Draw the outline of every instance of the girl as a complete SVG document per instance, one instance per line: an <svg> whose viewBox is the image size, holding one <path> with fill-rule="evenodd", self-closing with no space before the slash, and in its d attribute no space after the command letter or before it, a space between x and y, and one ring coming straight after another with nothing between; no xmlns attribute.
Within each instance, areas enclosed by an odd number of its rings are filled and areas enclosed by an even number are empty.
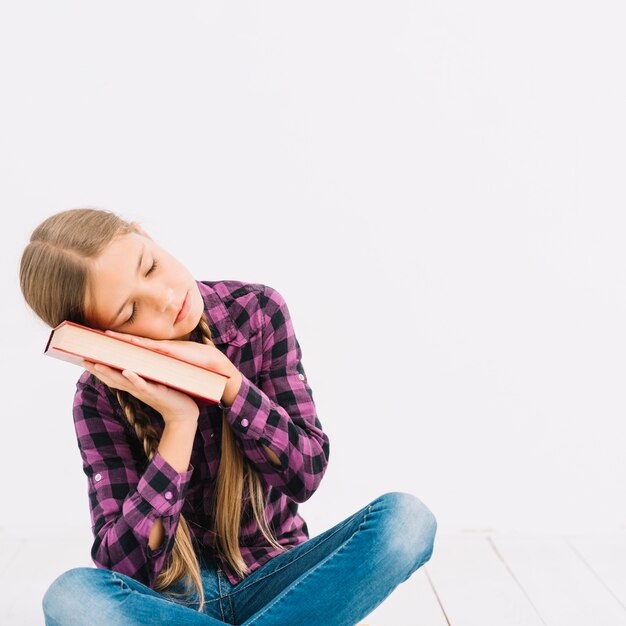
<svg viewBox="0 0 626 626"><path fill-rule="evenodd" d="M105 209L72 209L52 215L35 228L21 258L20 285L27 304L51 329L66 319L105 331L230 375L220 403L201 408L185 393L144 379L133 373L87 362L76 386L72 416L86 476L93 536L91 555L96 567L71 568L52 581L41 602L47 626L194 624L288 625L355 625L431 557L436 527L434 515L416 496L402 492L385 493L320 535L310 539L306 522L298 513L298 504L309 499L322 480L329 460L329 440L320 423L301 360L302 354L284 298L268 285L229 280L199 281L140 227Z"/></svg>

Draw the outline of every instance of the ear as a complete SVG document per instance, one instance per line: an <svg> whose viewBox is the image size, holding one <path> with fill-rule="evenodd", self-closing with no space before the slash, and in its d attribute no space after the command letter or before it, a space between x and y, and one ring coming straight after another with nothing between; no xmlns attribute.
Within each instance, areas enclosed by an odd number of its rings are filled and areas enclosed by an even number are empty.
<svg viewBox="0 0 626 626"><path fill-rule="evenodd" d="M139 223L135 222L132 222L133 227L135 231L144 236L147 238L152 240L152 237L141 227Z"/></svg>

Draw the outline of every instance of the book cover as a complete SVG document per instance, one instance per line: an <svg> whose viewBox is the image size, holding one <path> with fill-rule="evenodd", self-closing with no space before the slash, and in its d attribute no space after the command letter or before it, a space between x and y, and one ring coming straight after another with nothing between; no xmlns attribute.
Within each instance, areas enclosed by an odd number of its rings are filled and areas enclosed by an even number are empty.
<svg viewBox="0 0 626 626"><path fill-rule="evenodd" d="M108 335L103 331L65 320L52 329L44 350L45 355L79 365L83 359L97 363L105 364L118 370L129 369L135 372L143 378L166 385L192 396L199 406L218 403L223 394L229 375L190 362L157 349L139 345L123 338Z"/></svg>

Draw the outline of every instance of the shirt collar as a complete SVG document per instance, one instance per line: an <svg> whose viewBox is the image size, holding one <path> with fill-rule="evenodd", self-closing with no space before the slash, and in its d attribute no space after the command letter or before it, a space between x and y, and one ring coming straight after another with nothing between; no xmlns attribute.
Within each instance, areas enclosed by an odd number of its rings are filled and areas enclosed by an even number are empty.
<svg viewBox="0 0 626 626"><path fill-rule="evenodd" d="M247 341L235 324L224 302L218 293L213 287L216 282L210 281L196 281L198 287L204 302L204 308L209 326L212 336L212 341L217 344L231 343L235 345L242 345ZM190 339L195 340L200 340L200 332L199 328L193 331Z"/></svg>

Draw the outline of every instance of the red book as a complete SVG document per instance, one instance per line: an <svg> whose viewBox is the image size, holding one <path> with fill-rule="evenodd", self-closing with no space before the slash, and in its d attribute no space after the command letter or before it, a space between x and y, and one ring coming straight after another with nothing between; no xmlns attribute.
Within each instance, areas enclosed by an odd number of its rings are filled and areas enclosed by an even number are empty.
<svg viewBox="0 0 626 626"><path fill-rule="evenodd" d="M149 380L160 383L186 393L195 399L199 406L218 403L222 397L229 375L194 364L156 349L138 345L128 340L106 334L102 331L65 320L52 330L43 354L79 365L84 360L105 364L118 370L128 369Z"/></svg>

